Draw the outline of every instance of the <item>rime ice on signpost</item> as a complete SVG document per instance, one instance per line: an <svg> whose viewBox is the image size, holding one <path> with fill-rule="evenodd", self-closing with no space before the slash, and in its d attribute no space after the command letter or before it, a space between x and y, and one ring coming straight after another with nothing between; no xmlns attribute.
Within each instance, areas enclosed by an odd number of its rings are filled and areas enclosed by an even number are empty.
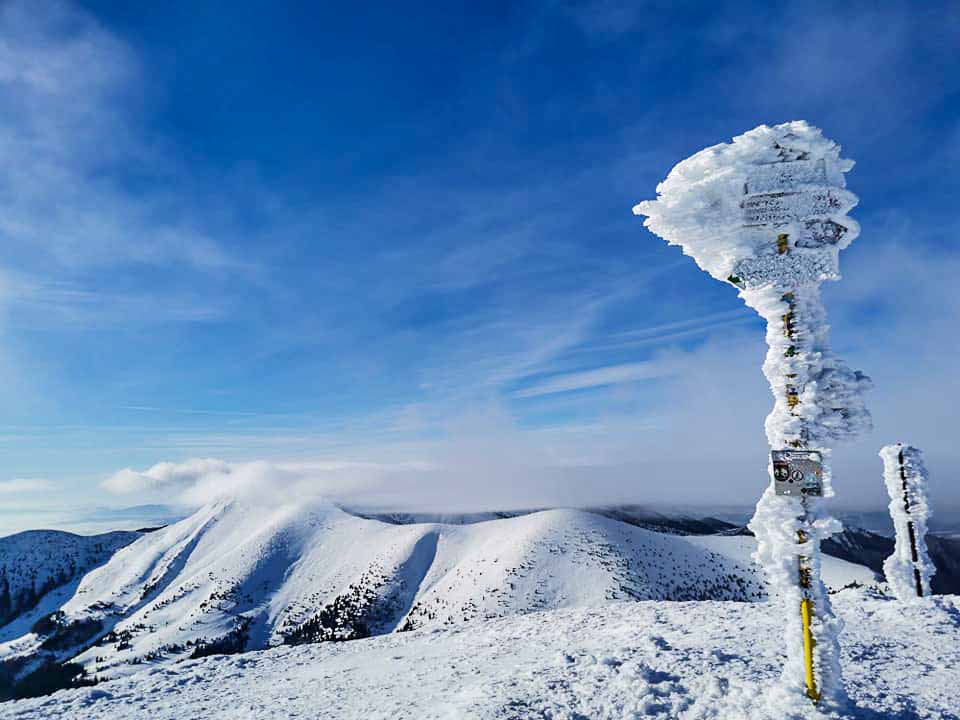
<svg viewBox="0 0 960 720"><path fill-rule="evenodd" d="M833 496L829 465L831 445L870 427L870 417L863 404L862 393L871 383L863 374L850 370L828 347L825 310L820 299L820 283L839 278L839 252L859 235L859 225L845 214L857 204L857 197L845 189L844 175L854 163L840 158L840 147L802 120L772 127L761 126L727 143L710 147L679 163L657 189L658 199L639 203L633 212L647 216L646 227L679 247L710 275L737 287L741 298L767 320L768 353L763 368L776 400L765 426L771 450L770 482L749 525L758 539L756 558L764 567L774 596L784 606L787 619L785 634L787 658L782 677L788 687L828 705L844 701L837 639L839 627L820 576L820 542L842 527L822 506L822 498Z"/></svg>
<svg viewBox="0 0 960 720"><path fill-rule="evenodd" d="M895 551L884 563L884 574L895 595L902 600L930 595L930 579L936 570L928 555L925 540L930 508L927 492L927 473L919 449L899 443L883 447L879 453L884 463L884 480L891 499L889 507L895 530Z"/></svg>

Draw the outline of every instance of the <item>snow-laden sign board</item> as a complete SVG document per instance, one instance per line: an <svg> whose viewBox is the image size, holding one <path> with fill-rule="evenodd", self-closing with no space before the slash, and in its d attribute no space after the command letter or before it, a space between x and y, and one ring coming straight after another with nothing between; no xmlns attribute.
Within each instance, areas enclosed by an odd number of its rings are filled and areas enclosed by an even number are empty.
<svg viewBox="0 0 960 720"><path fill-rule="evenodd" d="M871 385L868 377L847 367L829 348L826 315L819 293L822 281L839 279L839 253L859 235L859 225L846 214L858 201L845 187L844 175L854 163L840 157L840 147L802 120L770 127L760 126L726 143L707 148L678 164L657 188L658 199L639 203L633 212L646 216L645 225L668 242L677 245L711 276L737 287L741 298L767 320L768 353L763 368L776 400L765 426L772 453L769 466L771 481L750 524L758 540L757 560L766 568L769 583L788 617L785 635L787 658L783 675L787 686L827 705L843 703L843 687L839 664L838 629L820 574L820 542L841 528L820 501L833 495L828 454L833 443L853 436L871 426L861 395Z"/></svg>
<svg viewBox="0 0 960 720"><path fill-rule="evenodd" d="M895 551L884 563L884 573L888 583L896 596L902 600L931 595L930 580L936 569L929 557L925 540L928 520L931 514L927 490L928 474L919 449L899 443L883 447L879 453L884 463L884 480L891 500L889 508L895 531Z"/></svg>
<svg viewBox="0 0 960 720"><path fill-rule="evenodd" d="M779 495L821 497L823 493L822 470L822 458L819 452L800 450L773 450L771 454L775 493Z"/></svg>

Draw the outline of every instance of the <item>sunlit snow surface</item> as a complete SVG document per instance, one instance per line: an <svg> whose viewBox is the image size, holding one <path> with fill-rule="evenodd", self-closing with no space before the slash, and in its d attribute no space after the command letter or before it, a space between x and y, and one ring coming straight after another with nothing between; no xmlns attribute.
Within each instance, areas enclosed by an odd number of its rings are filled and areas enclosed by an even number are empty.
<svg viewBox="0 0 960 720"><path fill-rule="evenodd" d="M424 630L349 642L278 648L242 655L211 657L170 667L145 667L141 672L91 688L60 692L54 696L0 705L0 717L30 719L150 718L154 720L217 718L515 718L596 719L609 718L763 718L820 717L804 699L779 694L775 688L782 658L781 621L766 603L646 601L583 609L556 610L468 624L457 628ZM960 608L955 595L904 603L859 590L836 594L835 607L845 626L841 641L848 691L856 706L843 716L865 718L950 718L960 713L956 668L960 666Z"/></svg>

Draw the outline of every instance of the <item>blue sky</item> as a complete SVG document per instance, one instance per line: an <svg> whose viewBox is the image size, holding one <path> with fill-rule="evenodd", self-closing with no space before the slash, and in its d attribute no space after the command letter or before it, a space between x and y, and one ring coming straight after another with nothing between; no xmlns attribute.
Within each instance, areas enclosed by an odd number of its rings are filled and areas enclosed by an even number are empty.
<svg viewBox="0 0 960 720"><path fill-rule="evenodd" d="M960 491L949 487L960 466L954 435L958 303L953 290L960 261L955 203L960 152L957 3L448 3L412 8L392 3L243 2L144 3L16 1L0 3L0 406L0 499L9 513L174 499L172 486L115 497L100 485L116 471L197 457L379 468L378 484L392 468L445 467L445 474L399 481L413 501L442 497L467 506L608 499L668 502L753 502L765 483L762 420L771 403L761 372L762 324L734 295L644 228L630 212L683 157L760 124L805 118L839 141L857 166L847 179L860 198L861 237L841 258L846 279L825 290L837 350L877 381L871 397L877 432L836 453L838 502L878 506L884 502L877 449L900 438L926 449L942 504L960 506ZM337 480L362 496L367 480ZM510 494L531 475L530 494Z"/></svg>

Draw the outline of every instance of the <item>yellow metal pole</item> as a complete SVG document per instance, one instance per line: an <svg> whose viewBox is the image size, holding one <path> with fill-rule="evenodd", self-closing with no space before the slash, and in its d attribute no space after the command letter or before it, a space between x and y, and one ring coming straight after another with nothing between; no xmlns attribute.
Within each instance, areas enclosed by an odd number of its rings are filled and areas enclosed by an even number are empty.
<svg viewBox="0 0 960 720"><path fill-rule="evenodd" d="M812 602L808 597L801 600L801 614L803 630L803 642L807 696L815 702L819 701L820 695L818 691L814 674L813 659L813 651L814 641L811 630Z"/></svg>
<svg viewBox="0 0 960 720"><path fill-rule="evenodd" d="M800 607L802 627L803 652L805 673L806 695L815 703L819 702L820 696L815 677L813 651L815 644L812 632L811 621L814 611L813 600L809 597L811 584L811 572L807 555L798 555L799 584L802 597ZM795 297L793 293L785 293L782 299L788 304L788 311L782 317L784 335L790 340L794 341ZM786 399L791 415L800 402L798 389L791 383L786 386ZM804 528L798 529L798 543L802 545L808 541L805 530L808 520L807 498L802 496L801 500L803 511L802 521ZM778 253L783 254L789 252L788 235L782 233L778 238ZM804 446L803 441L796 441L796 446Z"/></svg>
<svg viewBox="0 0 960 720"><path fill-rule="evenodd" d="M810 570L806 556L800 555L798 559L799 583L803 596L800 607L801 612L803 649L805 672L806 693L808 697L815 702L819 701L820 697L816 682L814 671L813 649L815 645L811 627L811 620L814 611L812 599L808 595L810 587ZM807 540L806 533L802 530L798 530L798 542L803 545ZM804 497L804 518L806 518L806 501Z"/></svg>

